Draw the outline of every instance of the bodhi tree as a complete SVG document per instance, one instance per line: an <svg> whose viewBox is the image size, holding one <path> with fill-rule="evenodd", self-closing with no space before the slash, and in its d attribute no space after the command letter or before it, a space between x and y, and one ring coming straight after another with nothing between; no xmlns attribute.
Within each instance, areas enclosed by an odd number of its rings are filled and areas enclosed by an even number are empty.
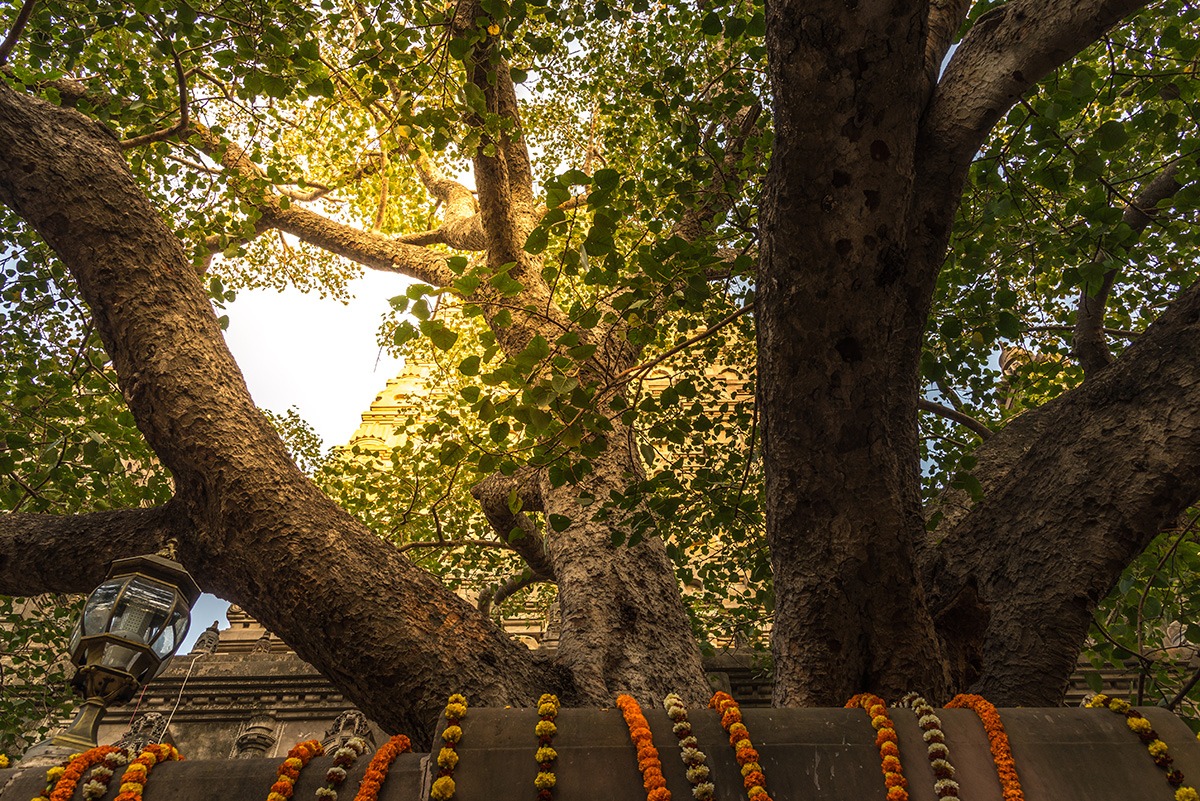
<svg viewBox="0 0 1200 801"><path fill-rule="evenodd" d="M0 593L87 592L113 558L155 550L171 538L200 586L246 607L386 728L421 732L453 689L484 705L523 704L550 690L572 704L605 704L623 690L650 702L673 690L698 703L707 695L698 641L721 628L710 613L726 591L747 625L769 624L777 705L839 704L854 691L982 692L998 704L1055 704L1083 646L1094 611L1130 563L1200 497L1200 291L1193 286L1196 9L1180 0L949 2L557 3L552 0L237 2L32 0L6 8L12 25L0 51L0 199L7 208L5 271L5 514L0 515ZM356 518L300 471L268 418L254 406L221 334L221 309L239 287L293 285L338 295L353 269L389 270L414 280L383 329L389 345L439 363L445 384L381 473L351 461L315 472ZM487 604L531 583L554 584L563 630L554 655L531 653L494 625ZM454 572L474 547L486 554L501 587L473 606L412 559Z"/></svg>

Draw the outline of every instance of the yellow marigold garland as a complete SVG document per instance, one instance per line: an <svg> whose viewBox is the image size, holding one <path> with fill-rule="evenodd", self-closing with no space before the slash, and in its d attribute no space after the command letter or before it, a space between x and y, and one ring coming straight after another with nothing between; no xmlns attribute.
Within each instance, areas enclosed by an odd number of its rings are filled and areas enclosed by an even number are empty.
<svg viewBox="0 0 1200 801"><path fill-rule="evenodd" d="M40 795L33 798L32 801L49 801L49 797L59 779L64 775L67 766L81 754L72 754L67 759L57 766L53 766L47 770L45 777L45 786Z"/></svg>
<svg viewBox="0 0 1200 801"><path fill-rule="evenodd" d="M113 801L141 801L144 786L153 767L159 763L166 761L182 761L183 757L175 747L167 744L150 744L127 766L121 778L120 791Z"/></svg>
<svg viewBox="0 0 1200 801"><path fill-rule="evenodd" d="M907 781L903 775L902 767L899 756L898 740L893 722L887 714L886 704L879 696L869 693L859 693L850 698L845 705L846 708L859 707L866 711L870 718L872 727L877 733L875 744L879 750L881 758L881 769L884 776L888 801L908 801Z"/></svg>
<svg viewBox="0 0 1200 801"><path fill-rule="evenodd" d="M122 750L114 746L98 746L77 755L73 756L56 782L52 791L49 795L49 801L70 801L79 782L84 772L95 765L100 764L108 754Z"/></svg>
<svg viewBox="0 0 1200 801"><path fill-rule="evenodd" d="M978 715L984 726L1005 801L1025 801L1007 735L995 706L981 696L972 694L960 694L946 704L946 708L969 708Z"/></svg>
<svg viewBox="0 0 1200 801"><path fill-rule="evenodd" d="M679 740L681 760L685 763L687 780L693 785L692 795L696 801L713 801L715 788L710 780L710 770L706 763L708 757L700 750L697 738L693 735L685 704L677 694L671 693L665 697L663 703L668 716L673 721L673 732Z"/></svg>
<svg viewBox="0 0 1200 801"><path fill-rule="evenodd" d="M2 753L0 753L0 769L6 769L10 767L10 762L8 757Z"/></svg>
<svg viewBox="0 0 1200 801"><path fill-rule="evenodd" d="M392 764L397 756L410 750L411 744L409 738L403 735L395 735L376 751L361 782L354 801L377 801L379 792L386 778Z"/></svg>
<svg viewBox="0 0 1200 801"><path fill-rule="evenodd" d="M666 787L666 782L661 771L661 762L657 750L653 744L649 725L637 701L631 695L621 694L616 698L616 703L623 716L629 730L631 740L636 749L638 767L643 776L643 786L647 793L647 801L670 801L671 793Z"/></svg>
<svg viewBox="0 0 1200 801"><path fill-rule="evenodd" d="M556 783L556 776L554 772L554 763L558 754L552 746L553 739L557 732L556 719L560 706L558 698L551 694L543 694L538 701L539 722L535 725L535 733L538 738L538 748L535 754L535 759L539 766L539 771L534 780L538 801L551 801Z"/></svg>
<svg viewBox="0 0 1200 801"><path fill-rule="evenodd" d="M291 798L294 792L294 786L300 775L301 770L316 756L322 755L324 751L322 744L316 740L308 740L297 744L288 752L287 757L277 768L277 777L267 797L267 801L286 801Z"/></svg>
<svg viewBox="0 0 1200 801"><path fill-rule="evenodd" d="M743 723L739 705L728 693L718 692L709 700L709 707L717 710L721 717L721 724L728 735L731 746L735 749L735 757L741 769L743 782L749 801L773 801L766 791L765 778L759 760L759 754L754 748L747 729Z"/></svg>
<svg viewBox="0 0 1200 801"><path fill-rule="evenodd" d="M1174 761L1169 752L1166 743L1162 741L1147 719L1125 700L1112 698L1103 694L1096 694L1085 704L1089 708L1106 708L1125 717L1127 727L1138 736L1157 765L1166 772L1166 779L1169 785L1175 789L1175 801L1200 801L1200 794L1192 787L1183 785L1185 775L1179 770L1171 767Z"/></svg>
<svg viewBox="0 0 1200 801"><path fill-rule="evenodd" d="M100 801L107 793L111 779L117 769L126 765L132 755L122 749L117 749L105 755L101 763L95 766L92 770L83 786L82 794L84 801Z"/></svg>
<svg viewBox="0 0 1200 801"><path fill-rule="evenodd" d="M909 692L895 705L913 710L918 715L918 724L923 731L923 738L927 746L927 755L935 776L934 789L937 796L942 799L958 797L960 788L954 778L956 771L950 760L949 752L941 722L934 709L923 696L915 692Z"/></svg>
<svg viewBox="0 0 1200 801"><path fill-rule="evenodd" d="M449 697L444 712L448 724L441 734L444 744L440 750L437 759L439 770L431 789L430 797L435 801L448 801L454 796L455 790L453 771L459 760L456 747L462 736L462 730L459 724L467 712L467 699L459 694L454 694Z"/></svg>
<svg viewBox="0 0 1200 801"><path fill-rule="evenodd" d="M316 798L325 801L336 801L338 794L337 790L345 780L347 776L347 769L351 767L366 749L366 742L360 737L350 737L345 744L334 753L332 766L328 769L325 778L327 783L315 791Z"/></svg>

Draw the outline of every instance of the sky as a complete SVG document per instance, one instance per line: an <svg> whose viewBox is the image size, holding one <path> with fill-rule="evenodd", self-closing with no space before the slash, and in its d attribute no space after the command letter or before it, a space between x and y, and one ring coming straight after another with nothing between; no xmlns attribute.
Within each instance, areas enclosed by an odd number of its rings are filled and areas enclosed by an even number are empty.
<svg viewBox="0 0 1200 801"><path fill-rule="evenodd" d="M293 290L242 290L225 311L231 320L225 333L227 342L242 371L254 401L260 407L281 413L292 407L318 432L327 448L347 442L376 395L399 370L399 361L381 352L376 342L377 330L391 298L403 293L412 280L396 274L370 271L348 287L353 298L348 304ZM193 608L191 625L179 653L187 653L201 633L215 620L225 629L227 602L205 593Z"/></svg>
<svg viewBox="0 0 1200 801"><path fill-rule="evenodd" d="M359 424L361 416L388 380L398 372L399 362L381 351L376 342L377 329L392 297L403 294L412 280L392 273L369 271L348 287L354 298L349 304L293 290L242 290L226 310L230 320L225 336L227 342L244 375L252 397L259 407L283 414L291 405L317 432L328 447L345 443Z"/></svg>

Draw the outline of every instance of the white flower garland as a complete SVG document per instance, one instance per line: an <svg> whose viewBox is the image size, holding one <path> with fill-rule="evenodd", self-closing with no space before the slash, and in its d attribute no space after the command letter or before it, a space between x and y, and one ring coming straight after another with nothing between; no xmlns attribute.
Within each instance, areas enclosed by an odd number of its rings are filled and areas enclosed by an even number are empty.
<svg viewBox="0 0 1200 801"><path fill-rule="evenodd" d="M315 797L321 801L336 801L338 794L338 789L347 777L347 768L351 767L367 748L365 740L356 736L348 739L346 743L334 753L332 766L328 769L325 778L327 783L315 791Z"/></svg>
<svg viewBox="0 0 1200 801"><path fill-rule="evenodd" d="M681 758L687 768L686 773L687 779L693 786L692 794L696 801L711 801L714 797L714 785L709 781L710 770L706 763L707 757L699 748L698 740L693 735L686 708L680 696L671 692L664 699L663 703L669 718L674 722L673 731L679 740Z"/></svg>
<svg viewBox="0 0 1200 801"><path fill-rule="evenodd" d="M912 709L917 714L919 726L923 729L923 736L928 748L928 759L935 775L934 790L939 799L957 798L959 794L959 785L954 779L956 771L949 758L949 749L945 742L945 736L941 728L942 724L933 707L919 693L911 692L901 698L894 706Z"/></svg>
<svg viewBox="0 0 1200 801"><path fill-rule="evenodd" d="M92 769L82 789L82 794L85 801L97 801L107 794L111 779L117 769L126 765L132 756L126 751L116 751L105 755L103 761Z"/></svg>

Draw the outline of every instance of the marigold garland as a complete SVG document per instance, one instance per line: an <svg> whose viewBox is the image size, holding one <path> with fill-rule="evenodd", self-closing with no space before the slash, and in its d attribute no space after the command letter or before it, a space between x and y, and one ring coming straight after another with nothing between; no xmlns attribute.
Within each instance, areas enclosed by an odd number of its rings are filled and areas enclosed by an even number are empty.
<svg viewBox="0 0 1200 801"><path fill-rule="evenodd" d="M1166 772L1166 779L1169 785L1175 789L1175 801L1200 801L1200 795L1194 788L1183 785L1185 775L1179 770L1171 767L1174 761L1169 752L1166 743L1162 741L1147 719L1125 700L1112 698L1103 694L1097 694L1087 701L1086 708L1106 708L1125 717L1127 727L1138 736L1157 765Z"/></svg>
<svg viewBox="0 0 1200 801"><path fill-rule="evenodd" d="M277 777L267 797L267 801L286 801L292 797L295 783L298 779L303 768L315 757L324 754L324 748L318 740L309 740L298 743L289 750L287 757L277 768Z"/></svg>
<svg viewBox="0 0 1200 801"><path fill-rule="evenodd" d="M376 751L361 782L354 801L377 801L379 792L396 757L411 750L411 743L409 738L403 735L395 735Z"/></svg>
<svg viewBox="0 0 1200 801"><path fill-rule="evenodd" d="M558 754L552 746L552 741L557 732L556 719L560 706L558 698L552 694L543 694L538 701L539 722L535 725L535 732L538 738L538 747L534 757L540 768L534 780L538 801L551 801L556 783L556 776L554 772L554 763Z"/></svg>
<svg viewBox="0 0 1200 801"><path fill-rule="evenodd" d="M984 726L1005 801L1024 801L1024 796L1016 769L1007 735L995 706L981 696L973 694L960 694L947 703L945 708L969 708L978 715Z"/></svg>
<svg viewBox="0 0 1200 801"><path fill-rule="evenodd" d="M111 746L98 746L73 757L55 784L53 790L49 795L49 801L70 801L79 782L85 771L94 766L103 762L106 756L121 749Z"/></svg>
<svg viewBox="0 0 1200 801"><path fill-rule="evenodd" d="M80 754L71 754L68 759L56 766L53 766L47 770L45 777L45 786L41 794L33 798L32 801L49 801L49 797L59 779L64 775L66 768L71 761L80 756Z"/></svg>
<svg viewBox="0 0 1200 801"><path fill-rule="evenodd" d="M459 760L456 748L462 736L462 730L459 724L467 712L467 699L459 694L454 694L449 697L444 713L448 723L442 734L444 745L439 752L437 763L439 767L438 775L431 788L430 798L436 801L449 801L454 795L456 787L453 778L453 771Z"/></svg>
<svg viewBox="0 0 1200 801"><path fill-rule="evenodd" d="M316 798L328 801L336 801L338 794L337 790L345 780L347 776L347 769L351 767L366 749L366 742L360 737L350 737L345 744L334 752L332 767L327 770L325 778L326 784L315 791Z"/></svg>
<svg viewBox="0 0 1200 801"><path fill-rule="evenodd" d="M923 738L927 746L927 755L935 776L934 789L937 796L942 799L958 797L960 788L954 778L956 771L950 760L949 752L941 722L934 709L922 695L911 691L901 698L896 706L911 709L918 717L918 724L923 731Z"/></svg>
<svg viewBox="0 0 1200 801"><path fill-rule="evenodd" d="M735 749L735 757L741 768L743 783L750 801L772 801L766 790L765 783L765 776L759 763L759 754L754 748L747 729L743 723L739 705L728 693L718 692L709 700L709 707L717 710L721 717L722 726L729 736L730 745Z"/></svg>
<svg viewBox="0 0 1200 801"><path fill-rule="evenodd" d="M692 794L696 801L713 801L715 788L710 780L710 770L706 764L707 756L700 750L697 738L693 734L686 707L681 697L671 692L665 697L663 703L668 716L673 722L673 731L679 741L681 758L685 765L687 779L693 786Z"/></svg>
<svg viewBox="0 0 1200 801"><path fill-rule="evenodd" d="M82 794L85 801L98 801L106 795L112 777L116 770L126 765L132 754L122 749L118 749L105 755L101 763L95 766L92 770L83 786Z"/></svg>
<svg viewBox="0 0 1200 801"><path fill-rule="evenodd" d="M653 744L649 725L637 701L630 695L622 694L617 696L616 703L623 716L629 730L631 740L637 751L638 767L643 776L643 786L647 793L647 801L670 801L671 793L666 787L666 782L661 771L661 762L657 750Z"/></svg>
<svg viewBox="0 0 1200 801"><path fill-rule="evenodd" d="M884 777L888 801L908 801L907 781L904 776L899 756L898 740L894 723L887 714L886 704L879 696L869 693L859 693L850 698L845 705L846 708L860 707L869 714L872 727L877 733L875 744L879 751L881 759L881 769Z"/></svg>
<svg viewBox="0 0 1200 801"><path fill-rule="evenodd" d="M9 768L10 764L9 758L5 754L0 753L0 769L5 769Z"/></svg>
<svg viewBox="0 0 1200 801"><path fill-rule="evenodd" d="M140 801L150 771L156 764L166 761L182 761L183 757L175 747L167 744L149 744L126 768L121 778L120 791L114 801Z"/></svg>

